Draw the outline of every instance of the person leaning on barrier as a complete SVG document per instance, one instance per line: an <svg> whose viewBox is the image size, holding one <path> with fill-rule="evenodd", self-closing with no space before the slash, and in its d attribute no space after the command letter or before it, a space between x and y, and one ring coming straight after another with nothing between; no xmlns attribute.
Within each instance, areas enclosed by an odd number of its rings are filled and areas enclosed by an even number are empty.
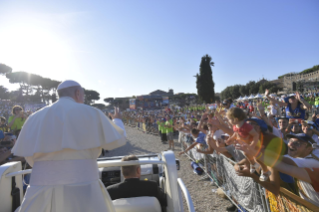
<svg viewBox="0 0 319 212"><path fill-rule="evenodd" d="M127 198L147 196L156 197L158 200L164 212L167 205L167 199L166 195L161 188L159 188L156 182L147 180L140 180L141 174L141 169L140 165L133 165L131 166L122 166L121 169L123 175L125 179L123 182L113 185L107 187L107 190L112 200L120 199L123 198ZM130 155L123 157L121 161L135 161L139 159L134 155Z"/></svg>
<svg viewBox="0 0 319 212"><path fill-rule="evenodd" d="M83 104L85 99L84 90L79 83L71 80L66 80L57 87L59 98L55 103L40 110L30 116L25 123L17 140L12 150L15 156L16 155L25 157L27 162L33 167L30 182L20 208L18 212L49 212L66 211L70 212L103 211L107 212L113 205L102 182L99 178L98 171L97 159L101 153L102 148L111 150L126 144L126 135L124 126L118 109L115 110L112 122L99 110L90 106Z"/></svg>
<svg viewBox="0 0 319 212"><path fill-rule="evenodd" d="M313 139L309 136L303 133L300 133L295 135L286 135L289 139L289 156L281 157L273 165L274 169L291 176L298 181L296 185L298 186L299 190L300 197L306 200L319 207L319 156L313 153L318 150L318 146ZM266 157L273 157L275 156L270 154Z"/></svg>
<svg viewBox="0 0 319 212"><path fill-rule="evenodd" d="M267 131L268 127L264 121L259 119L251 119L247 122L252 125L259 135L260 142L262 145L260 150L256 152L254 149L251 153L243 150L246 150L248 145L242 144L240 146L236 146L237 149L242 150L247 154L254 155L260 160L267 165L271 173L268 180L264 182L259 180L259 176L254 173L250 173L249 165L247 159L244 159L236 164L234 168L235 168L238 176L245 176L253 178L253 180L261 185L276 195L280 194L279 193L280 183L280 177L278 171L274 170L271 164L275 164L276 161L280 155L284 155L287 151L287 147L280 138L268 132ZM270 154L274 154L274 157L267 157ZM258 175L260 170L257 169ZM267 161L267 164L265 161L265 156Z"/></svg>
<svg viewBox="0 0 319 212"><path fill-rule="evenodd" d="M11 150L14 145L16 141L16 138L10 133L4 133L1 131L0 130L0 135L3 135L4 137L5 138L1 139L0 146L0 165L1 165L8 162L17 161L25 162L25 161L24 157L21 157L13 156L13 154L11 151Z"/></svg>

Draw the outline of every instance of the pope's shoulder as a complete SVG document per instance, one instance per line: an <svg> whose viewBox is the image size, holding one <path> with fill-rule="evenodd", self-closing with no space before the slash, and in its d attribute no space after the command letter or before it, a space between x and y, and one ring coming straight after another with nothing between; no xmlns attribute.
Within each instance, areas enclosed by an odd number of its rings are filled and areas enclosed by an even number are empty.
<svg viewBox="0 0 319 212"><path fill-rule="evenodd" d="M65 98L61 99L60 99L51 105L49 105L32 114L29 118L35 117L51 113L67 112L68 114L73 113L78 113L79 115L85 113L92 113L104 115L100 110L91 106L84 104L82 104L78 103L71 99Z"/></svg>

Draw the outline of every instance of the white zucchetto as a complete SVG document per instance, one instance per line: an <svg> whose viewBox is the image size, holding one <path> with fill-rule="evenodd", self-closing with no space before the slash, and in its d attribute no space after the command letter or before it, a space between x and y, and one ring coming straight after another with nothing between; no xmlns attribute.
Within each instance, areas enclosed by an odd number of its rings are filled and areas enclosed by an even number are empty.
<svg viewBox="0 0 319 212"><path fill-rule="evenodd" d="M61 90L67 88L77 86L81 87L81 86L78 82L71 80L66 80L64 81L58 85L57 90Z"/></svg>

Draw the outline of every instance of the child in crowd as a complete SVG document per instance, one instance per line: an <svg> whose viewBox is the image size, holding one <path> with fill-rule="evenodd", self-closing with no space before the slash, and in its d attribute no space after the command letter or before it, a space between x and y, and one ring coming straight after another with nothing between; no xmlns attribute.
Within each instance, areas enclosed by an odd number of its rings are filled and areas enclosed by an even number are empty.
<svg viewBox="0 0 319 212"><path fill-rule="evenodd" d="M241 141L250 145L248 146L252 149L260 148L261 145L259 141L259 136L252 126L246 123L246 115L242 109L238 108L231 108L227 113L226 115L229 121L233 126L233 129L234 133L226 142L227 145L234 144L236 140L240 142ZM250 164L250 172L253 174L260 164L262 170L261 172L260 181L266 181L270 175L271 173L268 169L266 165L259 161L253 156L245 155Z"/></svg>

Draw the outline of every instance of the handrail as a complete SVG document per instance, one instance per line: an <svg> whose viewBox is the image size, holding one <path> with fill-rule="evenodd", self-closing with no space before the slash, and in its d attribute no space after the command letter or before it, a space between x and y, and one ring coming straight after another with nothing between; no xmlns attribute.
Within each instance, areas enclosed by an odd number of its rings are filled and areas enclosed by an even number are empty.
<svg viewBox="0 0 319 212"><path fill-rule="evenodd" d="M101 168L106 167L123 166L137 165L154 164L161 164L166 166L166 163L164 161L156 160L146 160L140 161L134 160L136 161L99 161L98 163L98 167Z"/></svg>
<svg viewBox="0 0 319 212"><path fill-rule="evenodd" d="M101 168L107 167L122 166L138 165L153 164L161 164L165 166L166 166L166 163L164 161L156 160L145 160L141 161L98 161L98 167ZM15 172L8 173L5 177L9 178L9 177L21 175L28 174L32 172L32 169L26 169L28 170L23 170Z"/></svg>
<svg viewBox="0 0 319 212"><path fill-rule="evenodd" d="M186 200L186 201L188 208L189 212L195 212L194 206L190 195L186 187L181 178L178 178L177 180L178 184L182 191Z"/></svg>
<svg viewBox="0 0 319 212"><path fill-rule="evenodd" d="M12 172L5 175L6 179L7 178L14 176L22 175L26 174L30 174L32 171L32 169L27 169L25 170L18 171L16 172Z"/></svg>

